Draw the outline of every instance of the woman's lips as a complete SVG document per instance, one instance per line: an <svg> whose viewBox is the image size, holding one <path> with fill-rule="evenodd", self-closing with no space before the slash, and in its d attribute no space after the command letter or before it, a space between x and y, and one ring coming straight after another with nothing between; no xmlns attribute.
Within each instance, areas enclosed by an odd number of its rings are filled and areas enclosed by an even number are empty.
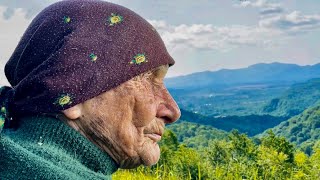
<svg viewBox="0 0 320 180"><path fill-rule="evenodd" d="M145 134L145 136L149 137L151 139L156 142L160 141L161 139L161 135L153 133L149 133L151 134Z"/></svg>

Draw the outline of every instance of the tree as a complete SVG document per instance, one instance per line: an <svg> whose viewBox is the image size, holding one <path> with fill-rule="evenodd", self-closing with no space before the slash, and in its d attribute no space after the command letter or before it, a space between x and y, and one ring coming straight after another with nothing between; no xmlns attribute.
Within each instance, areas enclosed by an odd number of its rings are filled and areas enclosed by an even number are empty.
<svg viewBox="0 0 320 180"><path fill-rule="evenodd" d="M281 152L287 155L288 157L289 158L285 161L292 163L294 160L294 146L288 141L283 137L276 137L272 130L268 130L270 131L267 131L267 135L262 138L261 141L263 146L274 149L279 153L281 153Z"/></svg>

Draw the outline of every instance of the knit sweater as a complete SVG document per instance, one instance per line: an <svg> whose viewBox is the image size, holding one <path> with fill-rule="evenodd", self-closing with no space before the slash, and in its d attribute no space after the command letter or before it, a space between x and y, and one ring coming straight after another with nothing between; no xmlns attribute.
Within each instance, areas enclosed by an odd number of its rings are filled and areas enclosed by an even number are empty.
<svg viewBox="0 0 320 180"><path fill-rule="evenodd" d="M111 179L111 174L115 172L118 167L109 155L105 153L75 130L56 118L44 116L33 116L20 119L21 124L17 130L10 130L6 129L0 136L0 180L31 179L39 179L43 180L47 179L76 180L88 180Z"/></svg>

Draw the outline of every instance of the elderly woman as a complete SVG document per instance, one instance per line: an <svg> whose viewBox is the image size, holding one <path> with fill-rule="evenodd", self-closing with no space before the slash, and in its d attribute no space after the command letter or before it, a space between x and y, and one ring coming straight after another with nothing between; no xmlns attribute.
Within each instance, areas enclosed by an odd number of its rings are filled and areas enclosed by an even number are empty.
<svg viewBox="0 0 320 180"><path fill-rule="evenodd" d="M159 160L160 152L157 142L161 139L166 123L172 123L180 117L179 109L165 87L163 81L169 66L173 65L174 61L168 53L158 33L148 22L132 11L121 6L102 1L90 0L69 0L56 3L43 10L32 22L26 31L5 68L5 73L12 87L2 87L0 95L0 123L2 131L0 137L0 179L107 179L119 168L133 168L142 164L147 166L155 164Z"/></svg>

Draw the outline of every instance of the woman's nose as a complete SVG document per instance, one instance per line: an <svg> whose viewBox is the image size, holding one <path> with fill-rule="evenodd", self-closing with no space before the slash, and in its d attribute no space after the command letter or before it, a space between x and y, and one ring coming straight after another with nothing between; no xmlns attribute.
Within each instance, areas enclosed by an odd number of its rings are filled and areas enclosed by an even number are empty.
<svg viewBox="0 0 320 180"><path fill-rule="evenodd" d="M170 94L167 89L164 89L162 93L162 102L159 104L157 112L157 117L164 119L165 123L167 124L172 123L176 121L180 118L181 114L180 110L177 104Z"/></svg>

